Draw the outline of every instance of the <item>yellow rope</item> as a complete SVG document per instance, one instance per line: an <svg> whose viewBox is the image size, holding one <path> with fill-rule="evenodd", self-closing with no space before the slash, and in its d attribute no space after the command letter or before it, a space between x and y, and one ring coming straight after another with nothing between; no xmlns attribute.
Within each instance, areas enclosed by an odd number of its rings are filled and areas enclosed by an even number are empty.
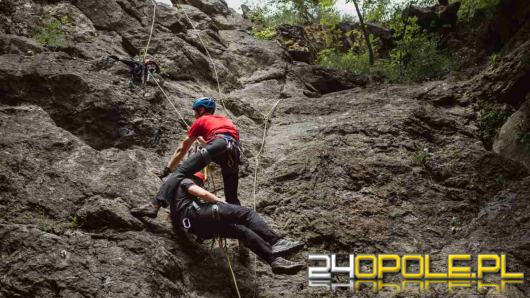
<svg viewBox="0 0 530 298"><path fill-rule="evenodd" d="M226 247L226 241L224 241L225 245L223 246L224 250L224 253L227 259L227 260L231 274L235 287L238 298L241 298L241 294L240 293L235 275L232 267L231 263Z"/></svg>
<svg viewBox="0 0 530 298"><path fill-rule="evenodd" d="M146 58L148 50L153 33L154 26L155 22L156 14L156 2L153 0L151 0L151 1L153 5L153 14L152 21L149 38L144 51L144 56L142 62L144 62Z"/></svg>

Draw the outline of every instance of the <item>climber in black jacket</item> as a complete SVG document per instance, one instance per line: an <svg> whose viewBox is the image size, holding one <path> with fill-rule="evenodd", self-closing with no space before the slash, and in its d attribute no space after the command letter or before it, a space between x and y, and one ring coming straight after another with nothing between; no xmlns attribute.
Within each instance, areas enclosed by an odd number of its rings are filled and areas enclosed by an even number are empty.
<svg viewBox="0 0 530 298"><path fill-rule="evenodd" d="M209 239L217 237L239 239L252 251L271 266L273 273L278 274L295 274L303 268L303 264L290 261L280 257L302 248L304 244L300 242L283 239L269 227L257 213L250 209L238 205L226 203L213 194L202 188L204 181L204 175L199 172L182 180L178 186L175 198L171 202L170 206L172 223L177 228L190 232L203 239Z"/></svg>

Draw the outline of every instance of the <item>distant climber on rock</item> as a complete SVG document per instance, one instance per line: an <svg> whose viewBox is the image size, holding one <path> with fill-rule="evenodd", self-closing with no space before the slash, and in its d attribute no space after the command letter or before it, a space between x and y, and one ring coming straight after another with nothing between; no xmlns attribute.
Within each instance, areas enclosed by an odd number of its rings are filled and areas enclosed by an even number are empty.
<svg viewBox="0 0 530 298"><path fill-rule="evenodd" d="M298 272L305 266L301 263L292 262L281 257L294 252L302 248L304 244L300 242L283 239L269 227L259 215L251 209L237 205L226 203L213 194L202 188L204 181L204 175L198 172L183 179L179 185L174 198L170 203L172 225L176 228L188 231L203 239L209 239L218 237L238 239L247 247L271 266L273 273L278 274L294 274Z"/></svg>
<svg viewBox="0 0 530 298"><path fill-rule="evenodd" d="M117 56L112 55L108 57L108 61L118 61L123 63L129 67L131 75L129 83L129 87L132 88L136 85L140 85L143 86L151 75L154 73L160 73L160 68L157 62L152 59L145 59L143 62L139 60L132 58L120 58Z"/></svg>
<svg viewBox="0 0 530 298"><path fill-rule="evenodd" d="M240 205L237 193L238 186L239 166L241 153L238 130L231 120L221 115L214 115L216 104L213 98L203 97L195 100L192 107L195 113L195 120L189 129L187 138L183 140L164 169L156 173L161 179L169 175L159 190L158 194L152 202L140 207L132 209L131 213L136 216L144 216L155 218L160 207L167 207L171 199L175 196L175 192L182 179L199 171L213 161L220 165L224 184L224 190L226 201L231 204ZM191 155L179 165L191 146L198 139L203 139L206 144L197 152Z"/></svg>

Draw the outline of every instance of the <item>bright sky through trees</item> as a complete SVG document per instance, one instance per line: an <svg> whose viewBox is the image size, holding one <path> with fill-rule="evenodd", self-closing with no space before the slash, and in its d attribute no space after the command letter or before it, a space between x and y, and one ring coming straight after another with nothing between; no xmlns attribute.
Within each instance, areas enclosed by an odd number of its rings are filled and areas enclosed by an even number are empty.
<svg viewBox="0 0 530 298"><path fill-rule="evenodd" d="M337 2L336 6L339 11L341 14L356 15L355 10L355 9L352 3L346 3L346 0L337 0ZM240 13L241 13L240 6L242 4L246 1L244 0L225 0L230 8L232 8ZM171 4L170 0L155 0L158 2L162 3Z"/></svg>

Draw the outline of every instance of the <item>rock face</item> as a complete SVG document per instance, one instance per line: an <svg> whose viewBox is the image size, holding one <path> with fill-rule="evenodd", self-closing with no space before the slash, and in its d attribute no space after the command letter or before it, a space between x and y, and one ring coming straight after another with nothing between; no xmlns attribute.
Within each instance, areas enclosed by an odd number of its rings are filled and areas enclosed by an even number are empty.
<svg viewBox="0 0 530 298"><path fill-rule="evenodd" d="M475 76L478 72L482 72L487 62L495 61L494 57L507 55L511 52L518 49L520 45L528 40L528 35L530 31L530 9L528 2L519 0L503 0L494 2L498 4L487 12L488 17L484 17L485 12L477 12L475 17L471 20L467 22L460 22L454 29L449 32L444 32L443 42L453 55L460 58L461 62L461 71L471 76ZM514 71L509 74L514 76L518 71ZM509 81L507 80L499 79L499 81Z"/></svg>
<svg viewBox="0 0 530 298"><path fill-rule="evenodd" d="M350 89L357 87L365 87L368 83L367 78L344 71L338 70L327 69L317 65L308 65L300 63L293 66L293 71L298 77L304 81L309 89L317 92L317 95L330 93ZM311 92L305 93L307 96Z"/></svg>
<svg viewBox="0 0 530 298"><path fill-rule="evenodd" d="M129 211L130 207L125 204L120 198L112 199L105 199L99 196L95 196L95 197L87 199L83 207L77 211L77 215L81 223L81 227L89 229L107 228L109 227L118 229L121 228L131 230L141 230L143 227L143 223L131 215Z"/></svg>
<svg viewBox="0 0 530 298"><path fill-rule="evenodd" d="M515 36L515 39L523 38L527 40L521 40L522 44L516 45L514 48L508 49L500 56L499 60L492 64L482 73L474 78L473 85L470 93L474 98L486 100L492 100L512 105L517 108L523 104L527 95L530 91L530 64L530 41L522 36ZM528 22L528 28L530 28L530 22Z"/></svg>
<svg viewBox="0 0 530 298"><path fill-rule="evenodd" d="M493 143L493 150L504 157L523 162L527 168L530 168L530 96L518 111L511 115L501 128Z"/></svg>
<svg viewBox="0 0 530 298"><path fill-rule="evenodd" d="M315 44L309 38L304 27L299 25L292 25L284 24L276 27L277 38L280 42L286 49L292 58L294 60L308 63L312 63L316 57L317 51L315 48Z"/></svg>
<svg viewBox="0 0 530 298"><path fill-rule="evenodd" d="M404 18L412 17L416 17L419 26L428 31L433 32L437 32L443 29L451 28L455 28L458 18L458 10L460 9L461 3L458 1L450 4L447 2L442 1L435 5L428 7L422 7L414 5L408 6L402 13Z"/></svg>
<svg viewBox="0 0 530 298"><path fill-rule="evenodd" d="M487 39L489 44L496 43L498 53L491 57L498 57L489 63L487 68L468 82L470 87L467 91L467 97L473 101L500 104L512 114L504 124L499 125L496 135L486 142L494 144L494 151L508 158L518 160L527 165L530 157L530 151L526 150L528 122L527 116L530 74L530 10L526 4L519 1L502 1L493 19L486 24L489 29L483 38Z"/></svg>
<svg viewBox="0 0 530 298"><path fill-rule="evenodd" d="M235 297L226 257L217 249L193 242L172 230L167 214L163 210L157 219L138 220L128 213L128 209L152 199L161 182L148 171L165 163L185 133L185 123L194 120L189 107L194 96L213 96L223 100L218 113L230 116L238 125L245 150L245 163L241 166L240 195L245 206L252 207L254 161L262 142L264 117L278 101L269 129L259 169L256 208L275 229L290 238L306 241L307 250L291 258L304 262L309 252L362 253L428 253L437 260L433 266L441 266L447 253L464 252L472 253L501 252L508 254L509 270L530 274L528 250L530 243L529 171L509 152L511 128L527 115L528 105L520 97L518 110L503 127L497 142L500 155L486 150L479 139L474 107L479 82L486 79L487 73L460 85L449 81L400 86L368 83L364 78L295 61L276 42L255 40L246 30L249 24L220 1L194 1L176 8L159 4L149 54L163 66L159 80L184 119L180 120L155 83L129 90L127 68L104 63L108 55L137 55L146 47L153 7L137 0L55 1L10 0L0 2L0 255L0 297ZM291 277L273 276L268 265L258 261L255 280L253 267L239 262L230 248L228 252L243 297L287 297L328 296L330 291L309 287L305 270ZM518 94L521 84L513 82L508 58L500 60L498 80L484 87L492 94ZM530 295L526 282L502 294L513 297ZM37 42L36 32L55 34L65 43ZM460 291L438 290L421 294L430 297L460 296ZM49 29L50 20L58 20L68 15L59 32ZM525 42L514 44L513 57L523 57ZM221 185L219 169L212 167L214 182ZM373 297L374 293L362 291L356 296ZM216 72L220 80L221 95L217 94Z"/></svg>

